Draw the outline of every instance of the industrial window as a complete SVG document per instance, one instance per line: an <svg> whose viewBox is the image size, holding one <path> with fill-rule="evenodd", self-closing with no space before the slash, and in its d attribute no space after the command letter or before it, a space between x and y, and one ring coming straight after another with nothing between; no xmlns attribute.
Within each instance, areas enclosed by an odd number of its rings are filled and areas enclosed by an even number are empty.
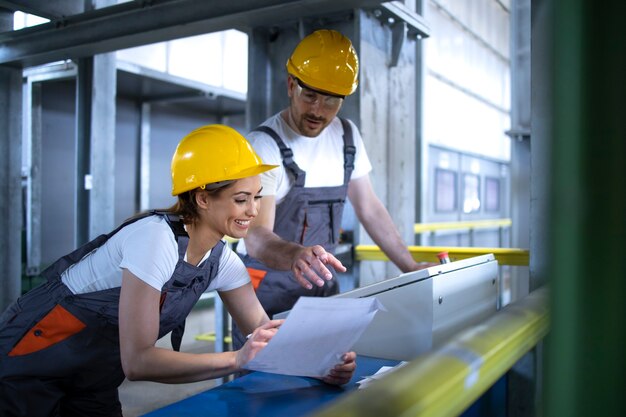
<svg viewBox="0 0 626 417"><path fill-rule="evenodd" d="M500 211L500 179L489 177L485 177L485 211L490 212L496 212Z"/></svg>
<svg viewBox="0 0 626 417"><path fill-rule="evenodd" d="M480 179L477 175L471 174L463 174L463 213L467 214L471 213L475 213L479 211L481 206L480 193Z"/></svg>
<svg viewBox="0 0 626 417"><path fill-rule="evenodd" d="M437 168L435 171L435 212L454 212L457 208L457 176L456 172L445 169Z"/></svg>

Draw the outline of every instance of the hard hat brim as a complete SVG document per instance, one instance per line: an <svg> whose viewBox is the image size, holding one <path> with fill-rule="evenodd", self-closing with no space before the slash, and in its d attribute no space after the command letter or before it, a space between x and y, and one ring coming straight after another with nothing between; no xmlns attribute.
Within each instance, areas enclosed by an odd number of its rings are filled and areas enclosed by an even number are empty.
<svg viewBox="0 0 626 417"><path fill-rule="evenodd" d="M262 173L278 167L278 165L262 164L240 171L236 176L236 178L228 178L234 180L241 179L258 175Z"/></svg>

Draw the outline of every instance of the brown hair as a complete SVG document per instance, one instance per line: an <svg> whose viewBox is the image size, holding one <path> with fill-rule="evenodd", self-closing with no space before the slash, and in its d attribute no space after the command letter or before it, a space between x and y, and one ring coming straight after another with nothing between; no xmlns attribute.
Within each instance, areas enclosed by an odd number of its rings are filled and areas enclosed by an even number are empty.
<svg viewBox="0 0 626 417"><path fill-rule="evenodd" d="M199 192L206 192L213 198L219 197L223 191L231 187L235 182L234 180L216 188L208 187L204 189L198 188L178 194L177 202L169 208L162 210L176 214L180 216L184 224L194 224L199 218L199 214L196 199L196 194Z"/></svg>
<svg viewBox="0 0 626 417"><path fill-rule="evenodd" d="M178 194L176 203L168 208L154 210L154 211L172 213L180 216L184 224L192 224L199 219L199 214L195 196L199 192L207 192L211 197L216 198L220 196L222 192L234 184L237 181L223 181L225 182L208 184L204 189L198 188ZM153 210L148 210L144 211L141 211L126 219L127 222L136 218L142 217L147 213L152 212Z"/></svg>

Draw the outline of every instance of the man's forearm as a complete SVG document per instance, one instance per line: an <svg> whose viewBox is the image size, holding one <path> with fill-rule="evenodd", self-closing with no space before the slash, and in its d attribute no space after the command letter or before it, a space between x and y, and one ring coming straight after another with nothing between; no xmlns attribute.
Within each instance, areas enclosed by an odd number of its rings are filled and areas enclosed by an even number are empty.
<svg viewBox="0 0 626 417"><path fill-rule="evenodd" d="M245 239L246 249L249 255L259 260L269 267L278 270L291 270L293 263L297 256L297 253L303 249L302 246L293 242L285 241L273 232L263 227L258 227L249 231L248 235Z"/></svg>
<svg viewBox="0 0 626 417"><path fill-rule="evenodd" d="M394 264L403 272L408 272L414 270L416 266L416 262L408 250L405 244L397 232L393 233L378 233L382 236L373 237L369 230L368 232L374 241Z"/></svg>
<svg viewBox="0 0 626 417"><path fill-rule="evenodd" d="M403 272L408 272L414 270L417 265L400 235L387 210L380 212L369 221L363 219L362 222L368 234L393 263Z"/></svg>

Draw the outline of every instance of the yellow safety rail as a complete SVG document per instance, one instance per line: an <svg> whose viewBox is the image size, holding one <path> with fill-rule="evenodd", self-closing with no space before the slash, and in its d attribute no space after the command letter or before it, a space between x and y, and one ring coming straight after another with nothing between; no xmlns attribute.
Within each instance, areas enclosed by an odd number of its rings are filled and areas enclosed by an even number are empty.
<svg viewBox="0 0 626 417"><path fill-rule="evenodd" d="M215 342L216 340L216 333L214 332L209 332L207 333L202 333L195 336L195 340L202 341ZM225 336L223 342L228 344L232 344L232 340L231 336Z"/></svg>
<svg viewBox="0 0 626 417"><path fill-rule="evenodd" d="M440 230L476 229L478 228L501 227L510 227L512 223L510 219L493 219L489 220L466 221L448 222L420 223L414 225L414 233L432 232Z"/></svg>
<svg viewBox="0 0 626 417"><path fill-rule="evenodd" d="M239 239L238 238L234 238L229 236L224 236L224 241L225 239L227 243L233 244L239 241Z"/></svg>
<svg viewBox="0 0 626 417"><path fill-rule="evenodd" d="M446 247L424 246L408 246L408 250L416 261L423 262L439 262L436 255L441 252L447 251L452 261L464 259L489 253L493 253L499 265L525 266L529 266L529 251L525 249L511 248L495 248L473 247ZM377 245L357 245L355 248L355 260L360 261L388 261L389 259Z"/></svg>
<svg viewBox="0 0 626 417"><path fill-rule="evenodd" d="M421 416L436 417L457 416L472 404L525 354L544 338L549 329L548 302L548 290L542 287L520 301L509 305L481 324L462 332L442 347L419 357L365 389L352 392L333 403L313 416L318 417L381 417L410 417Z"/></svg>

